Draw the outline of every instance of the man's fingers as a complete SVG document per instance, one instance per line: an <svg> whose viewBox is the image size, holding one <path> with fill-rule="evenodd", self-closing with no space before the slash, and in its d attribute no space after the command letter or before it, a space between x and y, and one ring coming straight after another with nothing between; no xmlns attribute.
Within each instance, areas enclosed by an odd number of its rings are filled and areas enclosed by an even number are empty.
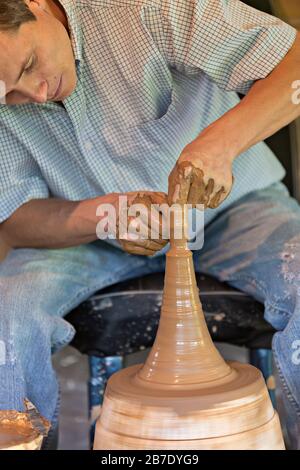
<svg viewBox="0 0 300 470"><path fill-rule="evenodd" d="M127 223L128 223L127 227L124 226L122 234L128 235L128 240L132 234L134 237L141 237L141 239L150 239L159 240L162 236L163 228L168 225L166 219L161 215L162 214L154 209L150 212L145 210L136 217L132 217L128 218Z"/></svg>
<svg viewBox="0 0 300 470"><path fill-rule="evenodd" d="M179 194L177 200L173 201L173 202L181 204L183 204L187 203L191 182L192 182L193 168L190 164L186 165L181 165L178 175L179 181Z"/></svg>
<svg viewBox="0 0 300 470"><path fill-rule="evenodd" d="M210 178L206 187L205 194L205 206L207 206L212 195L214 191L215 184L214 179Z"/></svg>
<svg viewBox="0 0 300 470"><path fill-rule="evenodd" d="M218 207L220 205L222 197L226 194L225 188L223 186L210 200L208 204L208 207L214 209Z"/></svg>
<svg viewBox="0 0 300 470"><path fill-rule="evenodd" d="M232 184L231 186L227 191L224 186L213 196L209 204L209 207L214 209L215 208L221 205L227 198L231 192L232 186L233 188L234 180L235 180L233 174L232 177Z"/></svg>
<svg viewBox="0 0 300 470"><path fill-rule="evenodd" d="M161 250L166 244L168 240L165 240L160 243L149 240L135 242L120 240L120 243L124 250L129 253L133 254L142 255L153 256L156 252Z"/></svg>
<svg viewBox="0 0 300 470"><path fill-rule="evenodd" d="M160 238L161 231L162 229L162 225L161 216L159 212L153 208L151 209L153 210L146 210L140 215L140 219L142 223L146 226L147 226L148 234L149 238L153 238L157 239Z"/></svg>
<svg viewBox="0 0 300 470"><path fill-rule="evenodd" d="M166 245L167 241L168 240L152 240L148 239L150 240L140 240L137 242L136 243L137 245L148 250L155 251L159 251Z"/></svg>
<svg viewBox="0 0 300 470"><path fill-rule="evenodd" d="M192 182L193 166L190 162L184 162L180 163L177 163L171 174L169 178L169 197L168 195L169 206L175 203L184 204L187 202L189 192L191 183Z"/></svg>
<svg viewBox="0 0 300 470"><path fill-rule="evenodd" d="M139 246L132 244L129 243L131 242L124 242L126 243L121 243L122 248L127 252L134 255L147 256L152 256L156 253L154 251L150 250L148 250Z"/></svg>
<svg viewBox="0 0 300 470"><path fill-rule="evenodd" d="M140 192L137 197L132 201L132 204L141 204L141 210L137 213L136 217L137 221L150 228L149 238L159 239L161 235L162 231L162 225L166 223L166 215L163 211L159 210L159 206L164 205L168 207L168 201L166 193L145 193L141 196Z"/></svg>
<svg viewBox="0 0 300 470"><path fill-rule="evenodd" d="M203 173L200 169L194 168L192 181L189 192L187 201L188 203L193 205L194 206L197 204L204 204L205 200L205 189L206 191L205 184L203 178Z"/></svg>
<svg viewBox="0 0 300 470"><path fill-rule="evenodd" d="M160 210L159 206L163 204L168 207L167 200L167 195L163 193L137 192L134 197L131 197L130 204L128 208L128 212L122 222L119 219L118 236L123 242L129 242L153 250L154 252L161 249L166 244L168 240L161 242L163 229L167 223L166 215ZM157 242L150 246L151 241ZM129 249L128 245L125 246Z"/></svg>
<svg viewBox="0 0 300 470"><path fill-rule="evenodd" d="M168 197L166 193L160 192L155 192L157 193L153 193L151 198L152 202L152 204L167 204L168 202Z"/></svg>

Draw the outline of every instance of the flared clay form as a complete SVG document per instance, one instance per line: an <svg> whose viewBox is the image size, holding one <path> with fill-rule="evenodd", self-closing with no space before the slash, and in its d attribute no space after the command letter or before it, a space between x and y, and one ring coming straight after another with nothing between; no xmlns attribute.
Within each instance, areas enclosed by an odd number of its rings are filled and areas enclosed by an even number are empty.
<svg viewBox="0 0 300 470"><path fill-rule="evenodd" d="M171 239L171 248L167 254L164 291L160 322L155 342L145 364L132 366L114 374L109 380L106 390L101 415L97 422L94 446L95 450L126 450L219 449L261 449L284 450L284 445L280 424L277 414L274 410L261 372L252 366L234 362L226 363L214 346L207 328L199 297L194 270L192 254L188 249L186 240L183 236L180 240Z"/></svg>

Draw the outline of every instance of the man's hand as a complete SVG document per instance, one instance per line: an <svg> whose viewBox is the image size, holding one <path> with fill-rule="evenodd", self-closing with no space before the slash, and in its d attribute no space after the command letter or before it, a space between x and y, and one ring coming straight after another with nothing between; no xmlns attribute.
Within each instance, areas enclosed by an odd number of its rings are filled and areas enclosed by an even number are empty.
<svg viewBox="0 0 300 470"><path fill-rule="evenodd" d="M123 194L116 194L114 203L117 215L117 238L123 249L129 253L137 255L146 255L150 256L161 250L167 244L168 240L163 238L163 214L154 205L168 204L167 196L165 193L141 191L137 192L131 192ZM127 221L127 226L123 227L119 215L120 196L127 196L127 212L123 220ZM132 205L141 204L142 212L134 216L128 214ZM135 222L138 218L139 224L137 228Z"/></svg>
<svg viewBox="0 0 300 470"><path fill-rule="evenodd" d="M217 158L207 154L201 147L197 141L194 141L185 147L169 177L169 184L168 199L170 206L174 203L185 204L191 204L194 206L197 204L203 204L205 208L216 208L226 199L230 192L233 184L232 165L232 161L221 156Z"/></svg>

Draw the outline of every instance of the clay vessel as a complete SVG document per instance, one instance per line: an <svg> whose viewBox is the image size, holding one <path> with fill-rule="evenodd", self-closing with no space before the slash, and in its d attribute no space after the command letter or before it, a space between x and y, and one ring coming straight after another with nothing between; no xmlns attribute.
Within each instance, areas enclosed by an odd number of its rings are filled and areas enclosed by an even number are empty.
<svg viewBox="0 0 300 470"><path fill-rule="evenodd" d="M252 366L233 362L225 362L213 344L206 325L195 277L192 254L188 249L186 240L183 236L180 240L171 239L171 248L167 254L164 291L159 328L155 342L145 364L133 366L122 370L111 377L106 389L102 411L97 423L94 446L95 450L128 450L225 449L271 449L283 450L284 446L278 415L274 410L261 372Z"/></svg>

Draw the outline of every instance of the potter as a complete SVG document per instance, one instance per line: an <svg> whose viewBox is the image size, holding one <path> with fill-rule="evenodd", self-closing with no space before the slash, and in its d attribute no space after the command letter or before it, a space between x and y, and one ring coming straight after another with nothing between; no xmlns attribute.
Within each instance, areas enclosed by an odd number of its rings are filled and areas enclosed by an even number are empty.
<svg viewBox="0 0 300 470"><path fill-rule="evenodd" d="M279 384L287 409L288 427L295 448L300 448L300 368L290 360L293 341L299 338L300 206L288 193L283 181L284 169L275 155L262 141L300 116L300 107L292 102L292 83L299 79L300 38L297 30L275 17L254 9L240 0L0 0L0 82L5 84L0 106L0 238L12 249L0 264L0 343L6 360L0 363L0 412L24 412L24 399L29 398L40 414L52 424L45 446L56 435L60 412L59 387L52 364L52 353L67 345L75 335L74 327L64 319L69 312L96 292L125 280L164 270L163 250L168 248L158 229L158 239L123 240L119 237L114 245L98 239L97 229L99 204L112 204L118 213L119 195L131 195L132 200L145 192L148 201L163 197L168 202L204 204L205 244L195 255L195 266L258 299L265 307L265 317L277 330L273 340L273 354L279 371ZM240 432L249 423L247 447L258 445L254 439L264 432L265 444L271 447L281 446L277 417L270 404L259 374L251 368L225 363L212 346L198 301L197 290L193 280L193 266L185 246L172 246L167 257L165 300L158 342L144 367L124 372L109 384L106 409L101 418L109 416L109 407L117 402L124 404L128 395L136 393L136 399L141 401L140 413L148 413L150 426L138 431L148 435L149 446L157 436L165 444L170 424L177 415L172 443L190 446L194 438L206 445L233 446L232 430ZM215 399L238 396L235 387L246 393L245 417L228 405L230 412L226 418L221 406L215 415L210 411ZM183 322L180 303L171 310L175 277L182 286L178 293L184 299L182 308L191 308ZM126 415L135 443L141 442L135 434L140 422L137 409L132 409L132 402L126 408L132 415ZM154 411L162 410L162 428L151 417L151 399L155 401ZM210 426L202 426L202 415L210 416ZM170 399L173 404L169 414L163 405ZM182 354L186 346L190 361L182 361ZM120 424L111 419L106 425L116 429ZM256 419L251 413L261 398ZM181 334L187 335L191 342L181 343ZM211 353L203 356L203 343ZM216 383L217 392L206 385ZM125 383L124 403L120 391ZM251 390L254 402L247 402ZM185 431L186 442L179 437ZM182 277L188 271L192 278Z"/></svg>

